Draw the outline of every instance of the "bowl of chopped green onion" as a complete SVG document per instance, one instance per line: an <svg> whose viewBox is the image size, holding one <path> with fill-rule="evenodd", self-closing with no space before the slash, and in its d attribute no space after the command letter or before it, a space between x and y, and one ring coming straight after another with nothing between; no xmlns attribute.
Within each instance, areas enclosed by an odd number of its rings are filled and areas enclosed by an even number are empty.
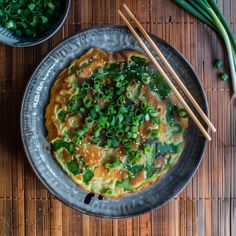
<svg viewBox="0 0 236 236"><path fill-rule="evenodd" d="M41 43L53 36L62 26L68 14L70 6L70 0L63 1L59 0L0 0L0 42L11 46L22 47L27 47L36 45Z"/></svg>

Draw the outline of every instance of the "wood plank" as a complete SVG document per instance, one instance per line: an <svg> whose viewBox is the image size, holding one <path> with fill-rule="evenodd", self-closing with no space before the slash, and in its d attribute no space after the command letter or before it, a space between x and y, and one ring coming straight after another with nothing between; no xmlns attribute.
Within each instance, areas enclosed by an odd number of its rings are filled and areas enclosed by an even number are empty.
<svg viewBox="0 0 236 236"><path fill-rule="evenodd" d="M51 208L50 212L50 216L51 220L50 221L50 235L55 236L60 236L64 235L61 233L63 232L62 227L63 223L62 222L63 220L61 216L62 216L62 203L59 201L55 199L51 199L50 202L50 208Z"/></svg>
<svg viewBox="0 0 236 236"><path fill-rule="evenodd" d="M34 199L26 199L25 202L25 235L28 236L36 236L37 232L36 226L37 226L36 209L36 200Z"/></svg>
<svg viewBox="0 0 236 236"><path fill-rule="evenodd" d="M231 203L231 235L236 235L236 200L233 200Z"/></svg>
<svg viewBox="0 0 236 236"><path fill-rule="evenodd" d="M140 230L140 235L145 235L143 236L150 235L151 235L152 221L152 217L151 213L149 213L139 216L139 220L140 222L139 226Z"/></svg>
<svg viewBox="0 0 236 236"><path fill-rule="evenodd" d="M51 212L50 203L47 199L45 200L37 199L36 202L36 215L37 225L36 223L37 234L38 236L42 235L46 236L50 236L50 218Z"/></svg>
<svg viewBox="0 0 236 236"><path fill-rule="evenodd" d="M12 212L14 213L12 217L12 235L24 235L25 233L25 210L24 208L25 202L23 198L22 199L12 200ZM4 235L5 234L1 234L0 232L0 235ZM1 215L2 217L2 214Z"/></svg>
<svg viewBox="0 0 236 236"><path fill-rule="evenodd" d="M14 212L12 208L12 201L8 199L0 199L0 227L0 235L11 235L13 231L12 223L12 219L14 214Z"/></svg>

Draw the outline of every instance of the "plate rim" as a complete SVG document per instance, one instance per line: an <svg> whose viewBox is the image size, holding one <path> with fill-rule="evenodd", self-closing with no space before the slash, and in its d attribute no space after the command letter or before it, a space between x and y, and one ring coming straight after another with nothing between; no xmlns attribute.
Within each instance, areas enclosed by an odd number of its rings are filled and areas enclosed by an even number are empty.
<svg viewBox="0 0 236 236"><path fill-rule="evenodd" d="M28 151L26 143L24 141L23 122L24 114L23 110L27 93L34 75L49 56L67 41L71 40L70 39L78 37L80 34L88 32L95 29L107 29L112 28L125 30L130 33L127 27L114 25L110 25L100 26L91 27L80 31L65 38L52 48L41 60L34 70L28 81L26 85L22 99L20 110L20 126L21 138L24 149L25 154L34 172L40 181L53 196L67 206L81 213L91 216L99 217L109 219L122 219L142 215L149 212L156 210L163 206L167 204L184 189L196 173L203 159L205 150L206 150L207 141L205 138L203 142L203 147L200 154L198 163L194 167L191 173L188 177L185 182L175 194L169 195L168 200L159 206L149 208L140 212L136 213L130 213L126 215L115 216L111 215L103 215L99 213L90 212L82 209L71 204L66 198L61 195L56 193L54 189L45 181L41 174L36 168L34 163L32 160ZM166 41L151 33L147 33L153 38L156 39L162 43L167 46L177 54L183 61L187 65L197 84L201 93L203 100L203 104L207 117L209 113L209 108L205 91L198 76L193 67L188 60L184 57L180 51Z"/></svg>

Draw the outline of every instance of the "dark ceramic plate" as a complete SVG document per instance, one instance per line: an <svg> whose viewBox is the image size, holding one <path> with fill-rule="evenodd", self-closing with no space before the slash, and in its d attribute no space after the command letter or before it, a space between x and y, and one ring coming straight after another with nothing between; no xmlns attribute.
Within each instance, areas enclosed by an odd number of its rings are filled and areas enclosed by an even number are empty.
<svg viewBox="0 0 236 236"><path fill-rule="evenodd" d="M64 23L67 16L70 8L70 4L71 0L63 0L62 3L63 4L63 8L61 9L64 9L61 15L58 19L56 23L57 24L52 25L50 30L46 31L45 33L34 38L33 37L29 37L17 36L13 31L3 28L0 24L0 42L11 46L20 47L28 47L36 45L41 43L45 41L51 37L61 28Z"/></svg>
<svg viewBox="0 0 236 236"><path fill-rule="evenodd" d="M98 216L119 218L138 215L159 207L166 203L179 193L193 176L201 161L203 154L206 142L193 122L190 119L190 125L185 134L186 145L180 158L176 165L156 183L141 191L119 199L108 199L97 196L93 196L81 188L72 181L52 157L45 127L45 108L49 100L49 94L52 83L60 71L67 66L71 61L84 53L92 47L97 47L109 51L120 51L126 49L132 49L143 52L137 42L126 28L108 26L90 29L82 32L65 40L50 52L37 68L33 74L26 89L22 104L21 115L21 129L24 146L28 159L32 167L39 178L49 190L54 195L66 204L85 213ZM153 38L185 84L202 108L207 112L207 104L205 94L197 77L192 68L189 64L179 52L168 44L152 35Z"/></svg>

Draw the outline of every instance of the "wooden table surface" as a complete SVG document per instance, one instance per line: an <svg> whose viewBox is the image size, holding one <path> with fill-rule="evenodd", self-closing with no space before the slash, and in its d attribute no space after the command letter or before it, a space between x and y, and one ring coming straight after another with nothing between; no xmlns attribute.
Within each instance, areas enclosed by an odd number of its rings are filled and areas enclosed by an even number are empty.
<svg viewBox="0 0 236 236"><path fill-rule="evenodd" d="M216 58L225 58L223 51L222 43L213 31L188 14L170 0L126 0L127 5L136 13L146 30L155 34L179 49L190 62L200 77L208 98L211 119L217 128L217 132L213 137L212 142L208 144L201 166L186 188L171 202L157 210L141 216L122 220L113 220L97 218L88 216L71 209L53 197L35 176L27 160L23 150L20 134L19 117L22 95L30 76L37 65L48 52L64 38L85 29L97 25L118 24L122 23L116 12L124 1L118 0L73 0L69 16L63 28L52 38L43 44L30 48L14 48L4 45L0 45L0 167L0 235L36 235L55 236L66 235L87 236L100 235L104 236L119 235L171 235L189 236L193 235L220 236L236 235L236 105L230 107L230 83L221 81L217 77L218 71L212 67L212 61ZM236 29L236 0L217 0L235 31Z"/></svg>

